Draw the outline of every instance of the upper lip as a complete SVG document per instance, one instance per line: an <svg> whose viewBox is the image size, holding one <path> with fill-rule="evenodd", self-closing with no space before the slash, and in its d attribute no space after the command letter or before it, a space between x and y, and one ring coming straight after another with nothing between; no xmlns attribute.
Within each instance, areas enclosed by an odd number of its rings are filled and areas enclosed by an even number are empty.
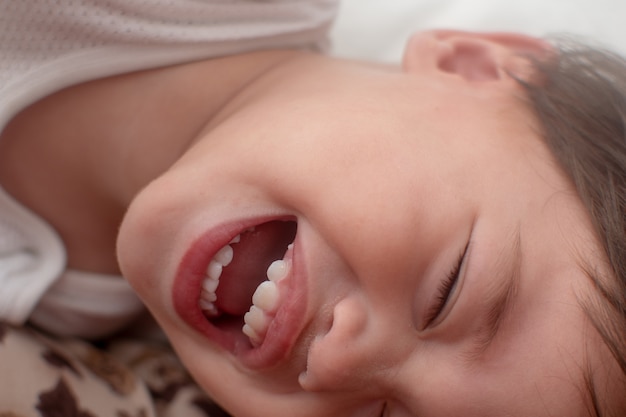
<svg viewBox="0 0 626 417"><path fill-rule="evenodd" d="M294 241L292 265L286 288L286 293L282 295L282 300L264 341L259 347L253 348L248 342L246 337L236 331L225 331L212 324L205 316L198 305L202 283L208 263L223 246L229 243L232 238L252 227L273 220L294 220L274 217L249 219L219 226L206 232L193 242L182 258L177 271L172 294L174 307L180 317L191 326L208 338L233 354L246 366L252 368L266 368L278 364L289 356L304 326L307 303L307 281L302 244L297 233Z"/></svg>

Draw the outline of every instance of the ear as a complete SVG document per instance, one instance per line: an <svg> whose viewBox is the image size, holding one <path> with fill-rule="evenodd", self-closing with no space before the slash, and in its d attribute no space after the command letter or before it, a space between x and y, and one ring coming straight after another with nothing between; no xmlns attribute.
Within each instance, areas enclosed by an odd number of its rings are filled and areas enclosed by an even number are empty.
<svg viewBox="0 0 626 417"><path fill-rule="evenodd" d="M407 44L403 60L403 69L408 72L435 71L457 75L468 81L493 81L505 79L510 79L509 74L524 78L528 75L529 65L529 57L541 58L553 51L549 43L541 39L519 34L507 33L479 33L456 31L430 31L414 35Z"/></svg>

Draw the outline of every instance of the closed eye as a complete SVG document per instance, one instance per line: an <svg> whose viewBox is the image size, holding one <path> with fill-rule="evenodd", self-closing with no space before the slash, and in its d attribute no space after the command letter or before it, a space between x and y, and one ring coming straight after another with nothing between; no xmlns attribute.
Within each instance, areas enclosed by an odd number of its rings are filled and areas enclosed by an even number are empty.
<svg viewBox="0 0 626 417"><path fill-rule="evenodd" d="M437 291L437 295L433 304L427 311L424 329L433 325L437 318L439 318L449 300L451 295L455 289L459 280L461 270L468 251L469 243L469 239L468 241L451 270L441 282Z"/></svg>

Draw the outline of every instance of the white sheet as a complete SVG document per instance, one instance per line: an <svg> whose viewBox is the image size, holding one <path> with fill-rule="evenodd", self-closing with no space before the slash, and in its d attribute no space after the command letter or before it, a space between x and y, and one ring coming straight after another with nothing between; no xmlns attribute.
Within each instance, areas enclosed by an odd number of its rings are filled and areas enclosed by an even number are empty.
<svg viewBox="0 0 626 417"><path fill-rule="evenodd" d="M414 31L432 28L445 28L492 31L516 31L538 36L549 34L570 33L592 39L596 42L626 55L626 0L417 0L343 0L338 18L332 33L333 53L343 57L372 59L388 62L399 61L406 40Z"/></svg>

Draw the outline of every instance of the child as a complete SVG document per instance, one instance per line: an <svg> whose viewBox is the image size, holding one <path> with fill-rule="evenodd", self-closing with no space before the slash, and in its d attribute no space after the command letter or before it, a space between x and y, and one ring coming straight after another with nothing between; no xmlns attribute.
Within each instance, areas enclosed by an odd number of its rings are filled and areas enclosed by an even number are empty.
<svg viewBox="0 0 626 417"><path fill-rule="evenodd" d="M161 49L147 46L146 68L114 76L92 65L82 76L80 66L57 82L68 88L54 92L42 87L20 106L17 97L0 141L0 180L7 192L53 226L64 244L69 268L100 274L123 274L160 324L196 381L232 415L325 416L575 416L624 414L624 272L622 268L624 163L623 124L623 64L602 54L588 66L575 54L556 52L545 41L520 35L433 31L414 36L407 45L401 67L337 60L289 44L201 59L205 51L179 51L177 56L188 63L161 62ZM72 411L102 414L98 395L88 396L68 381L81 371L66 351L87 355L71 341L55 347L43 356L62 370L49 390L35 397L36 408L44 416L58 398L71 399ZM72 302L46 302L46 295L29 317L48 332L69 333L50 314L71 311ZM120 371L109 385L138 404L150 404L146 392L133 388L132 377ZM33 346L23 331L6 329L5 346ZM83 314L83 336L101 336L90 330L108 322L104 313L95 322ZM68 276L57 294L91 280L86 275ZM3 370L20 384L19 373L4 360ZM127 415L150 413L148 405L126 410ZM29 243L18 222L15 241ZM7 412L33 413L20 404ZM99 289L84 289L97 303ZM114 296L103 304L118 312ZM122 309L121 324L135 315ZM600 97L581 112L586 99ZM133 54L121 51L122 64ZM608 78L613 89L602 92Z"/></svg>

